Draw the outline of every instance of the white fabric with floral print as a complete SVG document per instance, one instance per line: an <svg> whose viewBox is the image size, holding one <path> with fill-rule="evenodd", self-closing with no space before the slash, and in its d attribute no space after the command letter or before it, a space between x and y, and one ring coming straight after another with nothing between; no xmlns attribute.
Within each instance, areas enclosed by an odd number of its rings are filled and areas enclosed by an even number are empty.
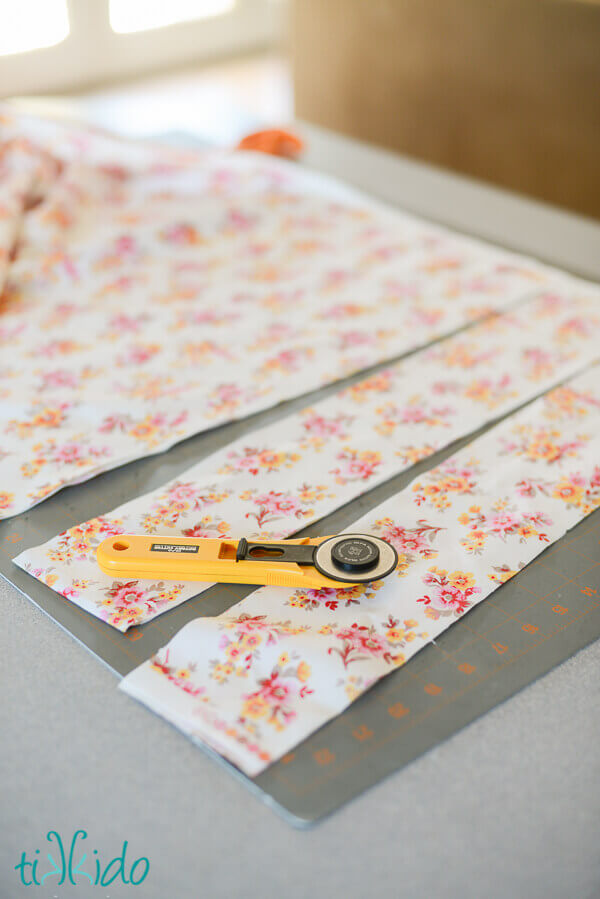
<svg viewBox="0 0 600 899"><path fill-rule="evenodd" d="M552 292L543 292L511 311L490 318L358 383L311 407L246 436L192 467L173 481L106 514L72 528L40 546L24 551L15 563L75 603L121 630L151 619L210 586L151 580L115 580L100 571L95 558L96 546L107 536L124 532L183 536L277 538L286 537L396 474L535 396L598 358L600 342L600 294L575 282Z"/></svg>
<svg viewBox="0 0 600 899"><path fill-rule="evenodd" d="M355 523L349 530L370 533L392 541L399 554L398 570L384 581L340 590L296 590L268 587L258 590L217 618L198 618L183 628L164 649L121 681L121 688L194 738L205 742L251 776L255 776L342 710L380 678L393 671L600 505L600 371L595 367L500 424Z"/></svg>
<svg viewBox="0 0 600 899"><path fill-rule="evenodd" d="M250 414L416 348L529 296L539 285L556 285L563 276L553 270L386 208L328 178L312 175L296 165L251 152L187 151L121 141L81 128L13 116L8 110L0 114L0 394L0 518L18 514L66 486L135 459L158 452L195 433ZM351 458L339 462L342 478Z"/></svg>

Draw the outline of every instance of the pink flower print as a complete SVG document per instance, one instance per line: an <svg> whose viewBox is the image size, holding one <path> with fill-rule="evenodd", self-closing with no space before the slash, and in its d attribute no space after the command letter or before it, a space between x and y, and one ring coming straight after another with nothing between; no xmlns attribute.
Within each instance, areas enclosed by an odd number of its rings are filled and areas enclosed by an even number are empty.
<svg viewBox="0 0 600 899"><path fill-rule="evenodd" d="M184 246L196 245L202 243L203 239L194 226L188 223L183 222L181 223L176 223L163 230L160 235L162 239L172 244Z"/></svg>
<svg viewBox="0 0 600 899"><path fill-rule="evenodd" d="M296 348L282 351L266 361L260 370L264 372L271 370L280 371L287 373L296 371L313 355L313 351L308 348Z"/></svg>
<svg viewBox="0 0 600 899"><path fill-rule="evenodd" d="M192 311L187 317L187 321L191 324L198 325L206 324L207 325L215 325L227 323L231 323L239 318L239 314L234 314L229 312L225 314L220 313L213 309Z"/></svg>
<svg viewBox="0 0 600 899"><path fill-rule="evenodd" d="M398 410L391 408L388 410L392 418L397 417L398 421L404 424L417 424L428 423L432 425L437 424L447 424L442 420L447 418L453 414L453 410L449 407L440 407L428 409L423 405L413 404Z"/></svg>
<svg viewBox="0 0 600 899"><path fill-rule="evenodd" d="M18 336L25 328L25 322L19 325L11 328L7 327L0 327L0 343L9 342L15 340Z"/></svg>
<svg viewBox="0 0 600 899"><path fill-rule="evenodd" d="M124 166L114 163L107 163L98 165L98 170L112 179L119 182L125 182L130 176L130 171Z"/></svg>
<svg viewBox="0 0 600 899"><path fill-rule="evenodd" d="M349 331L338 334L338 344L339 348L344 350L356 346L362 346L368 344L372 344L375 338L371 335L361 331Z"/></svg>
<svg viewBox="0 0 600 899"><path fill-rule="evenodd" d="M110 319L109 324L110 328L119 332L137 332L144 322L148 320L148 316L144 315L140 315L135 317L122 313L114 316Z"/></svg>
<svg viewBox="0 0 600 899"><path fill-rule="evenodd" d="M444 316L444 308L430 309L424 309L419 307L415 307L410 310L408 318L408 324L411 326L420 326L431 327L437 324Z"/></svg>
<svg viewBox="0 0 600 899"><path fill-rule="evenodd" d="M159 655L151 657L150 661L151 667L155 672L166 677L174 686L193 697L197 697L202 695L206 692L206 688L202 686L195 687L191 677L195 670L196 666L190 662L186 668L178 668L177 666L169 664L169 653L167 649L164 656L164 662Z"/></svg>
<svg viewBox="0 0 600 899"><path fill-rule="evenodd" d="M249 215L238 209L233 208L228 211L226 219L226 229L230 229L238 232L248 230L257 220L257 215Z"/></svg>
<svg viewBox="0 0 600 899"><path fill-rule="evenodd" d="M423 406L414 406L408 406L401 410L399 410L398 417L402 423L419 423L424 421L428 418Z"/></svg>
<svg viewBox="0 0 600 899"><path fill-rule="evenodd" d="M540 348L532 348L524 351L523 355L525 362L529 364L529 377L535 379L551 373L556 361L552 353Z"/></svg>
<svg viewBox="0 0 600 899"><path fill-rule="evenodd" d="M587 337L597 328L597 320L595 321L590 318L577 317L575 316L562 323L558 332L561 339L568 339L572 337Z"/></svg>
<svg viewBox="0 0 600 899"><path fill-rule="evenodd" d="M366 307L360 305L355 303L346 303L342 304L338 303L330 307L318 316L321 319L325 320L330 319L339 320L345 318L355 317L362 314L366 311Z"/></svg>
<svg viewBox="0 0 600 899"><path fill-rule="evenodd" d="M342 463L330 472L336 476L337 483L344 484L353 481L369 479L377 470L381 462L381 455L378 453L366 451L361 452L354 450L347 449L337 454L336 458Z"/></svg>
<svg viewBox="0 0 600 899"><path fill-rule="evenodd" d="M283 518L302 517L305 513L303 509L301 501L295 496L288 492L269 491L270 492L254 497L252 501L258 507L258 511L245 513L247 518L255 517L260 528L268 522Z"/></svg>
<svg viewBox="0 0 600 899"><path fill-rule="evenodd" d="M459 382L446 381L442 382L434 382L431 386L431 390L434 394L441 395L449 393L456 393L462 386Z"/></svg>
<svg viewBox="0 0 600 899"><path fill-rule="evenodd" d="M469 572L457 571L450 573L433 566L422 579L425 584L433 586L434 590L416 600L428 607L428 616L436 619L443 615L461 615L472 605L472 597L482 591L476 586L473 574Z"/></svg>
<svg viewBox="0 0 600 899"><path fill-rule="evenodd" d="M104 296L116 293L125 293L138 283L144 283L144 275L138 275L138 277L122 275L104 285L100 290L98 296Z"/></svg>
<svg viewBox="0 0 600 899"><path fill-rule="evenodd" d="M543 485L539 482L532 479L524 479L516 484L515 489L518 496L525 497L534 497L538 489L543 491Z"/></svg>
<svg viewBox="0 0 600 899"><path fill-rule="evenodd" d="M243 614L234 622L235 626L235 630L238 635L244 635L251 634L257 631L268 629L269 625L265 620L266 616L250 616Z"/></svg>
<svg viewBox="0 0 600 899"><path fill-rule="evenodd" d="M218 386L214 391L208 404L217 412L222 412L231 411L237 407L241 401L243 396L243 391L236 383L226 383Z"/></svg>
<svg viewBox="0 0 600 899"><path fill-rule="evenodd" d="M414 554L415 553L430 549L429 545L417 531L404 531L401 537L399 534L397 541L403 550L407 551Z"/></svg>
<svg viewBox="0 0 600 899"><path fill-rule="evenodd" d="M274 674L263 682L261 689L257 692L272 705L278 705L283 703L291 697L292 693L289 683L277 674Z"/></svg>
<svg viewBox="0 0 600 899"><path fill-rule="evenodd" d="M382 637L377 634L374 627L369 627L355 623L349 627L339 630L335 635L336 639L342 641L342 647L333 646L328 649L329 654L337 653L346 669L350 664L372 658L380 658L389 664L393 664L396 656L392 655L388 648L387 643Z"/></svg>
<svg viewBox="0 0 600 899"><path fill-rule="evenodd" d="M565 302L564 298L557 294L550 293L546 293L536 299L536 306L538 307L540 317L547 315L555 315L563 306Z"/></svg>
<svg viewBox="0 0 600 899"><path fill-rule="evenodd" d="M388 261L405 253L407 249L406 245L400 243L391 245L376 247L368 254L368 261Z"/></svg>
<svg viewBox="0 0 600 899"><path fill-rule="evenodd" d="M73 388L77 387L79 379L75 373L62 369L42 373L42 383L40 389L43 390L54 388Z"/></svg>
<svg viewBox="0 0 600 899"><path fill-rule="evenodd" d="M434 543L443 528L431 525L424 519L416 520L417 527L408 529L396 524L391 518L385 518L375 522L375 530L397 550L399 559L397 571L401 576L405 573L409 566L419 558L424 559L430 559L437 557L437 552L434 547Z"/></svg>
<svg viewBox="0 0 600 899"><path fill-rule="evenodd" d="M121 366L127 366L140 365L145 363L155 356L161 349L158 344L135 344L130 347L126 353L117 358L117 363Z"/></svg>
<svg viewBox="0 0 600 899"><path fill-rule="evenodd" d="M135 580L123 583L115 582L107 592L107 596L111 598L114 606L121 608L137 605L144 601L146 591L138 586L139 582Z"/></svg>
<svg viewBox="0 0 600 899"><path fill-rule="evenodd" d="M421 286L415 282L410 282L391 280L386 283L386 289L392 293L396 297L400 299L413 300L418 300L421 296Z"/></svg>
<svg viewBox="0 0 600 899"><path fill-rule="evenodd" d="M116 253L122 256L132 255L137 249L136 241L133 235L123 235L115 240L115 244L114 245Z"/></svg>
<svg viewBox="0 0 600 899"><path fill-rule="evenodd" d="M192 482L182 483L184 482L176 482L167 492L169 502L185 504L194 501L198 494L198 488L196 484Z"/></svg>
<svg viewBox="0 0 600 899"><path fill-rule="evenodd" d="M114 415L110 415L105 417L98 429L100 432L107 433L114 431L125 431L131 424L131 416L124 414L116 414Z"/></svg>
<svg viewBox="0 0 600 899"><path fill-rule="evenodd" d="M498 290L498 285L494 280L488 277L480 275L478 276L462 280L459 284L458 289L465 292L482 293L491 293Z"/></svg>
<svg viewBox="0 0 600 899"><path fill-rule="evenodd" d="M67 443L62 446L55 449L53 455L53 461L57 462L61 462L65 464L72 464L81 460L84 454L82 445L75 443Z"/></svg>
<svg viewBox="0 0 600 899"><path fill-rule="evenodd" d="M348 416L341 415L334 418L326 418L315 413L311 413L304 418L303 427L309 434L319 437L344 436L348 426L353 419Z"/></svg>
<svg viewBox="0 0 600 899"><path fill-rule="evenodd" d="M302 696L309 691L304 687L298 690L295 684L289 679L284 679L275 671L269 677L259 681L259 689L252 693L244 695L244 703L242 709L242 721L247 718L254 719L267 717L268 722L280 728L295 718L297 713L292 709L290 701L298 695Z"/></svg>
<svg viewBox="0 0 600 899"><path fill-rule="evenodd" d="M519 522L519 519L515 516L507 512L501 512L492 516L487 525L487 528L490 533L496 534L502 536L512 531Z"/></svg>
<svg viewBox="0 0 600 899"><path fill-rule="evenodd" d="M74 351L80 348L80 345L70 340L52 340L46 344L36 348L35 355L42 356L49 358L53 358L60 355L65 355Z"/></svg>
<svg viewBox="0 0 600 899"><path fill-rule="evenodd" d="M432 591L431 602L432 607L442 611L450 610L460 612L464 610L465 605L463 595L457 588L449 586L440 586L437 590Z"/></svg>
<svg viewBox="0 0 600 899"><path fill-rule="evenodd" d="M323 289L328 290L335 290L340 288L346 284L352 277L352 273L350 271L340 270L333 270L325 273L324 280Z"/></svg>
<svg viewBox="0 0 600 899"><path fill-rule="evenodd" d="M254 500L255 504L261 506L266 512L275 514L279 517L290 515L297 515L301 510L301 505L298 499L287 493L271 491L271 492L257 496Z"/></svg>

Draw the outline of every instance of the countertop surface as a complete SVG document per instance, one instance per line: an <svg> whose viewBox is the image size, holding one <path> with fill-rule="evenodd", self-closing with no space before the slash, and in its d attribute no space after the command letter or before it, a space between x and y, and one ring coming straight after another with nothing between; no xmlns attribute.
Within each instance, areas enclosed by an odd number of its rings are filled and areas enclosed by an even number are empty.
<svg viewBox="0 0 600 899"><path fill-rule="evenodd" d="M510 897L600 897L600 642L591 645L551 673L310 830L295 830L172 728L118 691L114 675L7 583L0 582L1 753L0 758L0 897L54 896L161 897L279 896L288 899L307 896ZM600 279L600 225L309 127L300 125L310 144L306 163L343 178L397 205L589 277ZM85 849L106 864L128 840L126 870L141 855L150 859L150 872L139 888L117 882L107 887L58 885L58 876L49 877L43 887L19 887L15 867L25 850L29 859L46 857L48 830L59 832L67 846L77 828L88 832Z"/></svg>

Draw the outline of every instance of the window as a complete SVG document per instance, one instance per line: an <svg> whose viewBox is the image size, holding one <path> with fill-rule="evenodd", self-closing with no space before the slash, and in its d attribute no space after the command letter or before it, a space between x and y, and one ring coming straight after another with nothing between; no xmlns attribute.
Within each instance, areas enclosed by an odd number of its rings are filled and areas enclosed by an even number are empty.
<svg viewBox="0 0 600 899"><path fill-rule="evenodd" d="M117 33L125 33L149 30L183 22L188 22L223 14L229 12L235 4L235 0L170 0L166 3L161 0L110 0L109 13L111 27Z"/></svg>
<svg viewBox="0 0 600 899"><path fill-rule="evenodd" d="M69 33L69 18L66 0L18 0L18 2L5 3L5 8L0 13L0 55L9 55L52 46L62 42Z"/></svg>
<svg viewBox="0 0 600 899"><path fill-rule="evenodd" d="M167 68L266 47L279 40L283 30L285 2L269 0L0 0L0 97L40 93L45 94L76 90Z"/></svg>

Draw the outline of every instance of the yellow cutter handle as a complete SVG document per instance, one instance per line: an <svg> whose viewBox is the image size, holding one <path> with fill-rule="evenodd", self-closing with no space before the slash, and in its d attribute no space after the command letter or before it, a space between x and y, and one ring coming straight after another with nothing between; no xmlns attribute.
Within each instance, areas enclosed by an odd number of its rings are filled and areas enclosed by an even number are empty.
<svg viewBox="0 0 600 899"><path fill-rule="evenodd" d="M348 587L353 583L342 584L321 574L311 565L302 565L292 562L278 562L274 559L236 561L238 541L209 538L190 538L135 535L120 535L107 538L98 546L96 553L98 563L103 572L117 579L151 579L268 585L297 588ZM284 541L288 545L317 545L330 538L320 537ZM261 541L261 545L279 544L283 541Z"/></svg>

